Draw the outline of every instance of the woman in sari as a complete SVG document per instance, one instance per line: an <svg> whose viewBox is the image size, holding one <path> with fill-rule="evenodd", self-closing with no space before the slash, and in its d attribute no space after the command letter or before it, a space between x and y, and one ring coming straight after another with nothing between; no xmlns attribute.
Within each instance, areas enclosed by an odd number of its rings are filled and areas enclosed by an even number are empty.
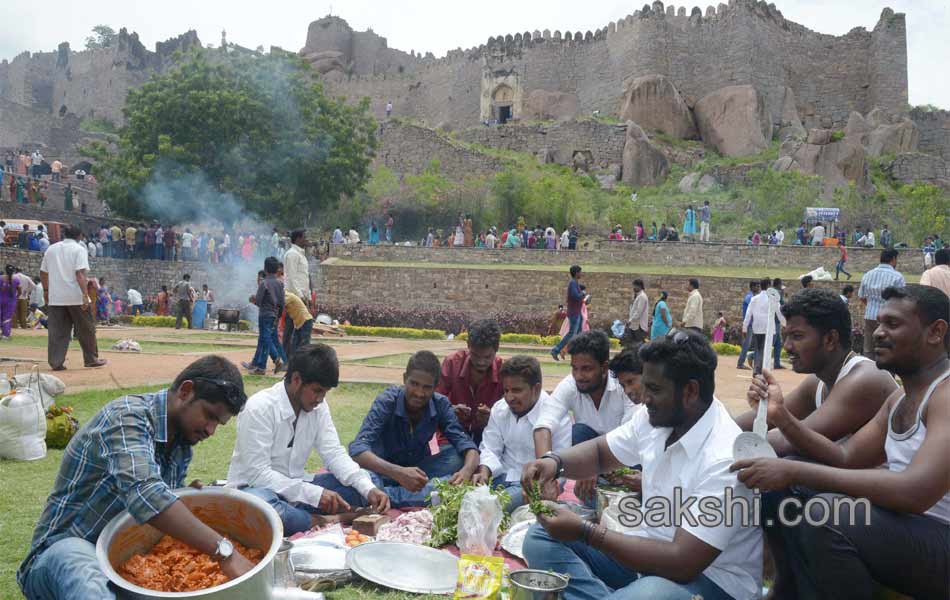
<svg viewBox="0 0 950 600"><path fill-rule="evenodd" d="M668 295L666 291L661 291L660 298L655 305L653 313L653 321L650 334L650 340L657 339L666 335L672 327L672 320L669 308L666 302Z"/></svg>
<svg viewBox="0 0 950 600"><path fill-rule="evenodd" d="M696 220L696 214L691 204L686 211L682 232L684 241L688 239L692 240L693 236L697 233Z"/></svg>

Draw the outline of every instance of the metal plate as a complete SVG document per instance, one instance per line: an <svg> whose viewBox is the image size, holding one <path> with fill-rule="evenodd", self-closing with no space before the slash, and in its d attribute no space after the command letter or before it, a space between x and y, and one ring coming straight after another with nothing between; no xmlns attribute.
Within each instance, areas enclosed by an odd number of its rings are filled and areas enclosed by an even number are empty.
<svg viewBox="0 0 950 600"><path fill-rule="evenodd" d="M346 569L346 557L348 549L346 545L324 540L308 540L304 538L294 542L290 554L290 559L295 570L310 572L331 572Z"/></svg>
<svg viewBox="0 0 950 600"><path fill-rule="evenodd" d="M369 542L353 548L348 552L346 564L354 573L369 581L388 588L412 593L429 594L449 594L455 591L458 574L458 558L446 552L425 546L404 543L388 542Z"/></svg>
<svg viewBox="0 0 950 600"><path fill-rule="evenodd" d="M537 522L535 518L530 520L522 521L511 527L501 540L501 547L510 554L517 557L522 560L526 560L523 554L523 543L529 528Z"/></svg>

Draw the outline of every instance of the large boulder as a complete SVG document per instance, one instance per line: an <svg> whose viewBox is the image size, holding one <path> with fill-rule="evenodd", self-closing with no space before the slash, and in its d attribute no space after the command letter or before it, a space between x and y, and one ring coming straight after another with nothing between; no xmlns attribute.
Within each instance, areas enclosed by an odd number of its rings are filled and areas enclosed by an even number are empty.
<svg viewBox="0 0 950 600"><path fill-rule="evenodd" d="M834 189L846 187L851 183L855 183L860 190L868 190L870 185L867 166L867 156L863 146L846 138L839 141L825 144L802 143L790 154L784 155L771 166L776 170L796 170L806 175L816 175L822 178L826 195L831 193Z"/></svg>
<svg viewBox="0 0 950 600"><path fill-rule="evenodd" d="M303 58L308 61L317 72L322 75L335 71L345 72L345 56L343 52L331 50L305 53Z"/></svg>
<svg viewBox="0 0 950 600"><path fill-rule="evenodd" d="M852 111L849 117L845 130L845 137L854 142L866 146L868 142L868 137L871 131L871 128L866 119L858 112Z"/></svg>
<svg viewBox="0 0 950 600"><path fill-rule="evenodd" d="M563 121L570 121L578 115L578 99L575 94L541 89L534 89L528 95L524 106L526 118L530 120L537 120L546 121L550 120Z"/></svg>
<svg viewBox="0 0 950 600"><path fill-rule="evenodd" d="M889 154L911 153L916 152L920 138L919 131L915 123L907 118L903 118L899 122L880 125L869 133L868 137L867 148L869 156L876 157Z"/></svg>
<svg viewBox="0 0 950 600"><path fill-rule="evenodd" d="M697 139L698 133L691 111L672 82L667 77L660 75L648 75L631 80L625 88L620 118L625 121L634 121L646 130L658 131L680 139Z"/></svg>
<svg viewBox="0 0 950 600"><path fill-rule="evenodd" d="M638 187L658 184L665 179L669 171L669 164L665 156L655 148L652 145L641 127L632 121L628 121L627 125L625 145L623 150L622 181L629 186Z"/></svg>
<svg viewBox="0 0 950 600"><path fill-rule="evenodd" d="M714 146L721 155L734 157L755 155L767 149L772 135L772 123L766 108L764 97L751 85L728 86L704 96L696 105L695 114L703 141L708 145Z"/></svg>
<svg viewBox="0 0 950 600"><path fill-rule="evenodd" d="M701 177L701 174L696 172L685 175L678 184L678 188L681 193L688 193L694 190Z"/></svg>
<svg viewBox="0 0 950 600"><path fill-rule="evenodd" d="M793 92L789 87L785 87L782 105L782 112L776 124L779 132L779 140L785 140L790 138L803 139L806 135L806 131L803 125L798 112L796 100Z"/></svg>

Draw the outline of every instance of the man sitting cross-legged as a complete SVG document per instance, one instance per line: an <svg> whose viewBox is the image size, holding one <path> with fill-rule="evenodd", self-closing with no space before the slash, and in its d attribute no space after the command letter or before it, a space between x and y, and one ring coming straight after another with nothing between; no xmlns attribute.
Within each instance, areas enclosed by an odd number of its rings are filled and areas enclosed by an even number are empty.
<svg viewBox="0 0 950 600"><path fill-rule="evenodd" d="M589 478L627 464L643 464L642 492L646 521L629 535L608 531L605 527L587 522L568 509L556 508L553 516L541 515L526 537L524 551L529 567L569 574L570 580L565 595L566 600L643 599L690 599L700 595L705 600L758 598L761 584L762 550L760 533L743 521L743 501L751 501L751 495L730 471L733 444L740 431L723 404L714 397L717 356L701 333L673 329L668 336L652 341L639 350L643 361L642 398L645 410L638 410L632 420L607 434L558 454L550 454L525 466L521 485L537 480L546 482L562 474L570 478ZM621 520L634 509L621 500Z"/></svg>
<svg viewBox="0 0 950 600"><path fill-rule="evenodd" d="M325 397L330 390L338 385L339 367L335 351L324 343L300 347L293 355L283 380L271 387L254 394L238 419L237 438L228 473L228 484L260 497L273 506L281 517L286 536L305 531L324 522L320 515L344 513L367 504L380 513L389 509L389 499L385 493L375 487L369 475L354 462L341 444ZM314 476L305 472L306 461L315 448L329 472Z"/></svg>
<svg viewBox="0 0 950 600"><path fill-rule="evenodd" d="M478 449L462 428L448 399L434 391L439 379L441 367L437 357L430 351L418 351L410 357L404 376L404 386L391 386L375 399L356 437L349 447L349 452L358 465L371 472L374 483L387 493L394 507L424 506L433 487L431 478L445 479L454 484L468 481L477 469L479 460ZM433 455L429 444L438 429L448 441Z"/></svg>
<svg viewBox="0 0 950 600"><path fill-rule="evenodd" d="M781 388L769 373L755 383L760 398L768 396L768 417L803 454L823 464L777 459L738 460L732 467L745 485L766 491L790 489L803 504L809 494L808 515L799 515L801 504L781 507L784 524L803 516L807 519L792 526L777 525L795 578L782 591L781 598L871 599L875 581L914 598L946 598L950 576L950 408L950 333L950 298L930 286L910 285L899 288L884 289L873 344L877 366L898 374L905 390L895 390L873 418L842 444L835 444L800 421L786 406ZM815 496L808 489L827 492Z"/></svg>
<svg viewBox="0 0 950 600"><path fill-rule="evenodd" d="M524 496L521 488L520 477L524 465L540 456L536 451L532 435L535 424L545 403L550 402L550 397L542 388L542 369L536 358L525 356L514 356L502 364L499 374L504 391L503 401L499 401L494 404L481 442L479 471L473 476L473 483L505 487L512 499L505 509L509 512L524 504ZM555 427L552 433L554 450L559 452L571 446L571 423L566 414ZM545 491L544 497L555 500L559 492L557 482L552 482Z"/></svg>
<svg viewBox="0 0 950 600"><path fill-rule="evenodd" d="M534 441L537 452L541 454L552 450L552 429L571 411L575 420L572 429L572 445L576 445L601 435L618 427L632 418L636 408L617 377L626 377L618 372L611 376L609 363L610 345L608 336L600 331L590 331L574 337L568 347L571 358L572 373L559 383L544 406L534 428ZM590 507L596 502L594 491L598 480L594 477L578 482L574 493ZM630 382L631 389L635 388L634 382Z"/></svg>

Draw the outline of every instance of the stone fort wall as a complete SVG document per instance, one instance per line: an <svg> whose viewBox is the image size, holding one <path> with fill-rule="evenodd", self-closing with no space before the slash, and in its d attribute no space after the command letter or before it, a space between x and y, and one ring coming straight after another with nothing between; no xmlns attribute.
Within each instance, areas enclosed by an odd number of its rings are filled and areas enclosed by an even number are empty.
<svg viewBox="0 0 950 600"><path fill-rule="evenodd" d="M376 114L382 117L387 100L393 100L396 114L423 119L429 124L470 124L480 119L480 98L484 86L496 81L514 82L525 93L538 89L576 95L581 115L596 110L616 114L626 79L658 73L670 77L689 104L725 85L753 84L765 95L770 113L778 120L785 86L794 90L801 115L843 126L852 110L866 113L875 107L902 112L907 104L906 26L904 16L886 8L872 32L858 27L843 36L822 35L785 19L775 5L753 0L731 0L729 4L693 9L666 7L659 1L595 32L527 32L490 38L485 45L467 50L455 50L440 58L377 49L386 64L351 59L360 44L342 26L330 27L326 38L312 28L307 42L322 50L339 50L351 60L348 73L328 78L331 91L353 98L371 97Z"/></svg>
<svg viewBox="0 0 950 600"><path fill-rule="evenodd" d="M443 248L429 248L380 245L331 245L331 257L357 261L419 264L434 263L470 263L506 265L561 265L565 270L571 265L636 265L687 266L694 267L713 266L776 269L799 268L805 273L822 266L833 274L839 255L838 249L829 247L775 246L748 246L743 244L647 242L619 242L602 240L591 250L567 251L513 249ZM879 265L881 249L849 248L848 271L864 272ZM923 273L923 254L917 248L901 251L897 268L909 276Z"/></svg>
<svg viewBox="0 0 950 600"><path fill-rule="evenodd" d="M950 111L944 110L927 111L916 107L910 113L910 117L917 126L920 133L920 139L918 148L919 152L935 155L950 163Z"/></svg>

